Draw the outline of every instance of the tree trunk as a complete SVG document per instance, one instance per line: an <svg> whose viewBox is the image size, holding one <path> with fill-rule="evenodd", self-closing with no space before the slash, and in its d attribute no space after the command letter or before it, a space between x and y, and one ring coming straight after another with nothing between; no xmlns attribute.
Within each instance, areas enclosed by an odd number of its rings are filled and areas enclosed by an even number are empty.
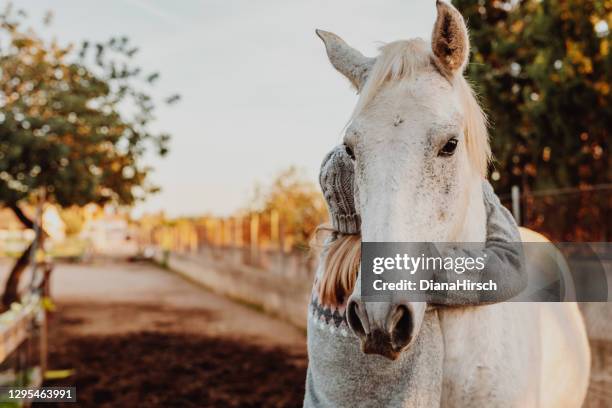
<svg viewBox="0 0 612 408"><path fill-rule="evenodd" d="M15 215L24 226L29 229L33 229L35 228L35 224L21 209L17 204L18 203L11 203L6 206L11 209Z"/></svg>
<svg viewBox="0 0 612 408"><path fill-rule="evenodd" d="M19 283L24 272L29 263L31 254L36 242L34 240L28 247L19 257L14 265L6 282L4 292L2 296L2 303L0 310L4 311L8 309L12 303L20 301L18 290L19 288Z"/></svg>
<svg viewBox="0 0 612 408"><path fill-rule="evenodd" d="M37 245L37 238L40 244L42 243L42 239L44 232L41 230L34 240L20 256L14 265L6 282L4 292L2 296L2 301L0 307L0 311L4 311L8 309L12 303L20 301L18 290L21 277L29 264L32 252ZM26 228L34 229L35 223L23 213L16 203L7 205Z"/></svg>

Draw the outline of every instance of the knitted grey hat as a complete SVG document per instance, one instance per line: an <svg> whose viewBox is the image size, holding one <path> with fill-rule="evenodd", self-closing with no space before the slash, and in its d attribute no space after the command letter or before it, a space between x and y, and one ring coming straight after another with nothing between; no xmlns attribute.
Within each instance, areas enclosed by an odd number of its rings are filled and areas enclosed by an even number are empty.
<svg viewBox="0 0 612 408"><path fill-rule="evenodd" d="M344 145L339 145L326 155L322 163L319 178L320 185L328 207L331 221L333 228L339 232L345 234L356 234L360 232L361 220L359 215L356 211L354 193L354 165Z"/></svg>

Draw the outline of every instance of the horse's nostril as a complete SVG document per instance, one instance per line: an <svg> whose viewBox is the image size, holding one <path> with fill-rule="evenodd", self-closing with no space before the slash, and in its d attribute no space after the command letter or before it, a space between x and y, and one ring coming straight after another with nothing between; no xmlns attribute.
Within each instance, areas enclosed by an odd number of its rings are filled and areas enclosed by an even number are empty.
<svg viewBox="0 0 612 408"><path fill-rule="evenodd" d="M347 321L349 326L358 337L363 338L366 336L365 328L361 320L361 315L358 302L351 300L348 305L347 310Z"/></svg>
<svg viewBox="0 0 612 408"><path fill-rule="evenodd" d="M412 314L408 308L403 305L399 305L395 311L393 320L395 323L391 330L391 339L394 347L399 350L409 344L412 339L413 335L414 322L413 321Z"/></svg>

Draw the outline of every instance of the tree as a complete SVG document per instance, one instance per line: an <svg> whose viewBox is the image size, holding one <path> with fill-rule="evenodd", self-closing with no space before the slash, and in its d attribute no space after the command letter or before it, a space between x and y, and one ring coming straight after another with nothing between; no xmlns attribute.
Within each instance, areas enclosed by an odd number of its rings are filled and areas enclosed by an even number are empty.
<svg viewBox="0 0 612 408"><path fill-rule="evenodd" d="M154 119L155 101L142 89L158 80L158 73L146 75L131 62L138 49L132 46L127 38L113 38L105 43L92 44L84 41L80 47L61 46L54 41L44 41L32 31L23 29L25 12L13 10L10 4L0 16L0 150L0 202L12 210L26 228L34 228L34 221L22 210L22 205L40 192L48 202L64 207L75 205L115 203L128 206L157 189L146 180L150 169L142 164L143 154L153 146L161 156L166 153L169 135L150 131L150 123ZM27 265L32 245L18 259L9 277L3 298L4 307L17 300L17 287L20 275ZM173 95L166 102L173 103L179 98Z"/></svg>
<svg viewBox="0 0 612 408"><path fill-rule="evenodd" d="M472 56L467 73L479 91L492 122L492 147L496 159L494 177L498 190L508 193L511 185L520 185L524 191L539 189L566 187L586 187L611 181L610 164L610 119L612 115L610 88L612 69L611 40L609 26L612 22L612 3L607 0L527 0L509 1L455 0L454 3L469 23L472 48ZM572 208L557 209L561 225L566 225L565 231L559 231L560 238L567 239L574 226L588 219L591 223L606 215L601 211L608 206L605 199L594 205L594 197L583 196ZM604 237L591 235L592 240Z"/></svg>
<svg viewBox="0 0 612 408"><path fill-rule="evenodd" d="M259 210L265 214L277 213L280 225L282 226L284 235L293 241L294 245L300 248L308 248L310 239L317 226L321 224L327 217L327 212L322 194L314 184L306 180L297 168L291 167L278 174L270 186L264 189L258 186L255 201L258 205Z"/></svg>
<svg viewBox="0 0 612 408"><path fill-rule="evenodd" d="M59 213L61 219L65 226L65 232L67 236L77 236L83 229L85 222L85 218L83 213L83 209L75 206L69 208L61 209Z"/></svg>

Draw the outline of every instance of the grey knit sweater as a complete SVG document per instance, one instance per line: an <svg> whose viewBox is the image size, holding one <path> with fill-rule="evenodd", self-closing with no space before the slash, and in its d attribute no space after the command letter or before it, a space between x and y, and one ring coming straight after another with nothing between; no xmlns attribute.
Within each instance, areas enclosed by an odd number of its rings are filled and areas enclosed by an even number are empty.
<svg viewBox="0 0 612 408"><path fill-rule="evenodd" d="M309 363L307 373L304 406L309 408L320 407L439 407L442 384L442 370L443 348L439 322L436 310L427 312L417 340L410 350L401 354L397 360L393 361L381 356L364 354L360 351L359 340L348 328L345 317L344 305L339 308L324 307L319 304L314 290L312 300L309 310L308 331L308 345Z"/></svg>
<svg viewBox="0 0 612 408"><path fill-rule="evenodd" d="M332 307L321 305L317 297L318 281L322 273L325 256L324 251L316 274L309 307L308 332L308 344L309 364L307 374L304 407L439 407L441 393L443 352L442 339L437 311L432 309L427 312L416 342L411 348L394 361L375 355L365 355L360 351L358 338L352 333L347 325L345 314L345 304ZM492 302L504 301L517 295L526 285L523 254L512 244L520 241L518 228L510 213L501 204L487 181L483 185L487 219L487 240L485 247L488 257L484 270L480 271L478 276L470 276L474 280L495 279L505 290L492 299L479 299L478 295L470 292L460 293L451 298L440 294L432 294L432 302L448 305L469 305L483 301ZM433 279L444 282L450 278L446 270L436 271Z"/></svg>

